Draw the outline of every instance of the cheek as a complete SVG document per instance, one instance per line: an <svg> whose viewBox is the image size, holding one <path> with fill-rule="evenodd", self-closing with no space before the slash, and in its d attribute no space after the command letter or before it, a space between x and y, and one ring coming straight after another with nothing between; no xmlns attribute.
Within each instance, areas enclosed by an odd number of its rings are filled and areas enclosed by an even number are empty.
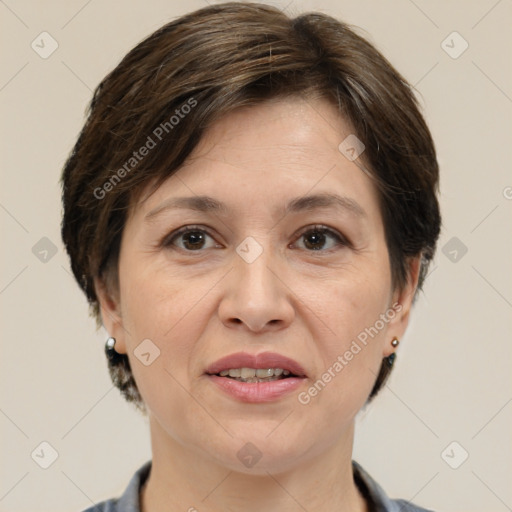
<svg viewBox="0 0 512 512"><path fill-rule="evenodd" d="M207 291L200 288L192 288L179 280L166 278L159 280L155 274L152 278L148 277L132 280L126 290L123 317L127 331L127 346L132 371L139 391L148 409L168 431L174 438L182 438L184 430L179 426L200 417L200 410L188 417L191 407L189 387L190 362L195 360L196 341L204 329L203 319L207 316L207 300L201 300ZM149 365L140 354L141 340L148 339L153 343L146 352L156 351L156 356Z"/></svg>
<svg viewBox="0 0 512 512"><path fill-rule="evenodd" d="M347 269L341 274L338 279L322 287L321 293L316 294L311 300L310 305L317 311L321 313L321 317L331 335L325 340L330 348L343 348L343 344L353 339L376 323L389 306L391 294L390 270L383 266L368 266L362 271L358 269L351 270ZM384 330L381 325L379 331Z"/></svg>
<svg viewBox="0 0 512 512"><path fill-rule="evenodd" d="M195 279L193 283L170 271L164 271L154 265L140 265L139 270L135 270L135 265L125 269L122 282L121 297L123 321L127 336L127 347L133 372L140 392L146 400L156 399L164 393L164 389L174 390L178 382L185 383L191 370L190 364L197 359L197 347L195 340L199 339L208 321L215 312L211 298L212 278ZM152 343L144 342L157 356L150 365L146 366L143 358L139 359L143 340L151 340Z"/></svg>
<svg viewBox="0 0 512 512"><path fill-rule="evenodd" d="M317 323L325 334L317 337L317 344L323 367L319 368L319 379L302 402L307 402L309 398L319 407L338 406L356 413L364 403L374 383L383 358L382 351L388 337L389 321L385 315L389 307L391 283L389 270L383 267L376 267L373 271L369 268L367 273L348 273L336 282L324 287L322 293L310 298L309 306L318 316Z"/></svg>
<svg viewBox="0 0 512 512"><path fill-rule="evenodd" d="M182 322L193 312L203 311L204 299L212 285L213 278L194 279L193 283L188 279L184 277L184 273L166 264L164 255L154 261L149 257L127 262L124 272L121 289L122 293L121 302L123 306L123 320L128 331L134 331L137 335L152 336L157 340L163 340L173 336L173 332L179 329Z"/></svg>

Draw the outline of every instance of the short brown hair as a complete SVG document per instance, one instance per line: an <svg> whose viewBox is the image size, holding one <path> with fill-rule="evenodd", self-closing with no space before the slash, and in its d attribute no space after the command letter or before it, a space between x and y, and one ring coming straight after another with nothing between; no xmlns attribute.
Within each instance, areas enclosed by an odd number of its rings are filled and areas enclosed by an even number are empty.
<svg viewBox="0 0 512 512"><path fill-rule="evenodd" d="M114 70L107 75L95 90L84 127L65 165L62 178L64 210L62 236L71 260L72 269L98 320L99 311L94 278L117 284L117 266L121 237L130 206L150 184L157 186L176 171L195 147L206 129L223 116L239 107L256 105L270 99L293 96L326 98L335 106L366 147L360 159L378 186L394 287L400 288L407 282L409 258L421 256L420 288L434 253L440 229L440 213L436 195L438 188L438 165L433 142L411 87L376 48L344 23L322 13L309 13L293 18L269 5L233 2L202 8L165 25L131 50ZM112 378L125 397L140 406L142 402L126 355L120 355L108 363ZM392 360L385 358L369 399L382 387L391 369ZM156 147L140 158L138 151L156 142L157 134L161 136Z"/></svg>

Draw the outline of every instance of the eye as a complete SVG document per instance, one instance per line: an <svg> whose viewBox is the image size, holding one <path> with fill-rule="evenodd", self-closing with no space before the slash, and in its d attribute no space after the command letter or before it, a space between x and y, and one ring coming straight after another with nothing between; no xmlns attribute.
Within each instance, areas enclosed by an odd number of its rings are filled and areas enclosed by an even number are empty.
<svg viewBox="0 0 512 512"><path fill-rule="evenodd" d="M186 251L198 251L198 250L211 248L219 246L208 232L200 227L192 226L186 226L171 234L163 241L163 245L167 247L170 246L175 246Z"/></svg>
<svg viewBox="0 0 512 512"><path fill-rule="evenodd" d="M314 226L301 234L295 244L300 246L298 247L310 251L314 251L329 250L334 248L337 246L347 246L349 245L346 239L335 231L323 226ZM303 243L298 243L303 240Z"/></svg>

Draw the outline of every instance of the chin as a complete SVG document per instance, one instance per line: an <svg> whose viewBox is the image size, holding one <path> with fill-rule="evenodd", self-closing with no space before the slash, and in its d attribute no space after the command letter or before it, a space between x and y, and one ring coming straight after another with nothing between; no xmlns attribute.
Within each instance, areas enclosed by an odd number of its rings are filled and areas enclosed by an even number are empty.
<svg viewBox="0 0 512 512"><path fill-rule="evenodd" d="M277 453L273 453L269 450L260 450L249 442L242 446L236 453L233 459L232 453L226 454L226 457L222 459L222 465L234 472L248 475L268 477L269 473L273 475L285 473L294 469L301 461L296 449L291 449L288 451Z"/></svg>
<svg viewBox="0 0 512 512"><path fill-rule="evenodd" d="M214 456L220 464L232 471L245 474L265 476L269 474L282 473L290 470L297 466L310 447L304 445L297 436L301 435L300 431L291 436L286 432L282 435L269 434L275 427L275 421L271 428L267 428L270 423L264 422L265 428L252 432L246 428L241 436L235 429L231 432L235 435L220 447Z"/></svg>

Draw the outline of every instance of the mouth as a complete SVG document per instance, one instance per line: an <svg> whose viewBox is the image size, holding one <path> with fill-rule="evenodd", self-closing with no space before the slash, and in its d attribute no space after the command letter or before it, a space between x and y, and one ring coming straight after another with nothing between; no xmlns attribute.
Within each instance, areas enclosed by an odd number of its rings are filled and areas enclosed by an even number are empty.
<svg viewBox="0 0 512 512"><path fill-rule="evenodd" d="M299 377L288 370L281 368L250 368L244 367L242 368L236 368L226 369L214 374L220 377L224 377L241 382L251 383L262 382L267 382L289 378Z"/></svg>
<svg viewBox="0 0 512 512"><path fill-rule="evenodd" d="M255 355L246 353L236 353L220 359L206 369L205 374L224 392L239 401L246 402L271 402L291 393L296 390L302 385L306 378L306 373L300 364L288 357L276 353L266 352Z"/></svg>
<svg viewBox="0 0 512 512"><path fill-rule="evenodd" d="M274 352L265 352L257 354L252 354L241 352L223 357L212 364L205 371L206 374L238 380L244 382L256 382L261 381L265 382L293 377L306 377L306 373L302 366L296 361L290 358Z"/></svg>

